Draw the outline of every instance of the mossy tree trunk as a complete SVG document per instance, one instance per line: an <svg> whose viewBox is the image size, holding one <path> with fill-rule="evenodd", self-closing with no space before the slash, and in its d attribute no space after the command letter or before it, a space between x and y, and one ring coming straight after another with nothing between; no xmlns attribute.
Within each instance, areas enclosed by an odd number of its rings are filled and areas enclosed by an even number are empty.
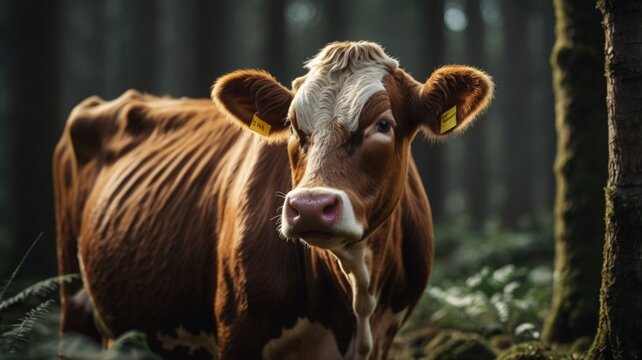
<svg viewBox="0 0 642 360"><path fill-rule="evenodd" d="M543 332L543 340L550 343L569 343L582 336L594 336L599 308L598 300L604 228L603 189L606 183L607 145L607 136L603 47L604 43L599 14L593 2L582 0L554 0L556 19L556 41L551 58L556 106L556 124L558 139L555 167L557 190L555 202L555 233L556 249L554 293L551 307Z"/></svg>
<svg viewBox="0 0 642 360"><path fill-rule="evenodd" d="M606 230L598 331L592 347L588 355L588 359L642 359L642 353L642 3L638 1L610 0L600 0L597 5L603 16L603 25L605 32L605 52L607 89L609 172L606 194Z"/></svg>

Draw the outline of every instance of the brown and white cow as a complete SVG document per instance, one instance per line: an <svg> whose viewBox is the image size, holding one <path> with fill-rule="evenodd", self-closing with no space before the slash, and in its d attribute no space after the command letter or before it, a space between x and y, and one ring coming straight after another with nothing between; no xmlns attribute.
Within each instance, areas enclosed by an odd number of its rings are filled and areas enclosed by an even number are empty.
<svg viewBox="0 0 642 360"><path fill-rule="evenodd" d="M424 85L416 81L377 45L369 42L331 43L305 65L309 72L287 89L264 71L240 70L219 78L211 93L216 106L205 100L158 98L130 91L110 103L93 97L74 108L54 155L59 267L61 273L81 272L82 282L63 285L61 332L76 331L108 341L131 329L144 330L153 349L168 358L211 357L215 354L224 359L284 358L385 358L393 338L426 288L432 261L433 237L430 207L410 153L410 144L419 131L436 140L462 131L488 106L494 86L487 74L466 66L447 66L436 70Z"/></svg>

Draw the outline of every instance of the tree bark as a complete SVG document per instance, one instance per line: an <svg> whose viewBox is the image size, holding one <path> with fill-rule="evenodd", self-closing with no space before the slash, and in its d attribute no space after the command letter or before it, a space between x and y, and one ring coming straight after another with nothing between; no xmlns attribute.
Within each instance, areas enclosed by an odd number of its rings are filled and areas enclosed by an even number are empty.
<svg viewBox="0 0 642 360"><path fill-rule="evenodd" d="M554 209L556 250L554 291L551 308L544 327L543 340L550 343L569 343L582 336L594 336L599 306L598 300L604 225L603 188L606 182L607 142L605 91L606 87L602 72L604 61L602 48L604 39L600 26L599 15L593 3L582 0L555 0L556 28L557 39L551 58L554 76L553 80L556 104L556 124L558 135L557 153L555 164L557 190Z"/></svg>
<svg viewBox="0 0 642 360"><path fill-rule="evenodd" d="M608 177L606 192L606 231L600 295L600 312L597 334L587 357L591 359L642 359L642 3L635 1L613 0L600 0L597 5L603 16L603 25L605 32L605 50L609 144Z"/></svg>

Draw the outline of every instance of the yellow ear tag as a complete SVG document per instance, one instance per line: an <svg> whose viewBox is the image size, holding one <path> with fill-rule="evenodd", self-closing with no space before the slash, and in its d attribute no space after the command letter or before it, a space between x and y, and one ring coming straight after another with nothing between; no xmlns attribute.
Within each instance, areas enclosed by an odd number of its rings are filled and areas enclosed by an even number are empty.
<svg viewBox="0 0 642 360"><path fill-rule="evenodd" d="M440 134L443 134L454 128L457 124L457 110L455 105L444 113L440 116Z"/></svg>
<svg viewBox="0 0 642 360"><path fill-rule="evenodd" d="M250 129L254 131L263 136L269 136L271 127L272 126L267 123L259 118L257 113L256 112L253 116L250 126Z"/></svg>

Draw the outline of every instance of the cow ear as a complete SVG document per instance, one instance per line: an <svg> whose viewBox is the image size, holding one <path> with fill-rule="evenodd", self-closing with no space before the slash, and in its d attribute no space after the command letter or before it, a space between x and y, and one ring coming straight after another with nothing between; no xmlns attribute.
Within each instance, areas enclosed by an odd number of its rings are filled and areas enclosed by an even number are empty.
<svg viewBox="0 0 642 360"><path fill-rule="evenodd" d="M456 134L466 129L488 106L493 96L494 85L489 75L482 71L471 67L456 65L440 67L429 77L425 84L417 84L416 89L413 93L411 104L414 118L421 123L417 124L426 132L429 137L439 139L451 134Z"/></svg>
<svg viewBox="0 0 642 360"><path fill-rule="evenodd" d="M285 138L289 126L286 121L290 104L292 100L292 92L277 82L269 73L258 70L237 70L218 79L214 84L211 95L214 102L232 121L241 126L252 130L272 141L277 141Z"/></svg>

